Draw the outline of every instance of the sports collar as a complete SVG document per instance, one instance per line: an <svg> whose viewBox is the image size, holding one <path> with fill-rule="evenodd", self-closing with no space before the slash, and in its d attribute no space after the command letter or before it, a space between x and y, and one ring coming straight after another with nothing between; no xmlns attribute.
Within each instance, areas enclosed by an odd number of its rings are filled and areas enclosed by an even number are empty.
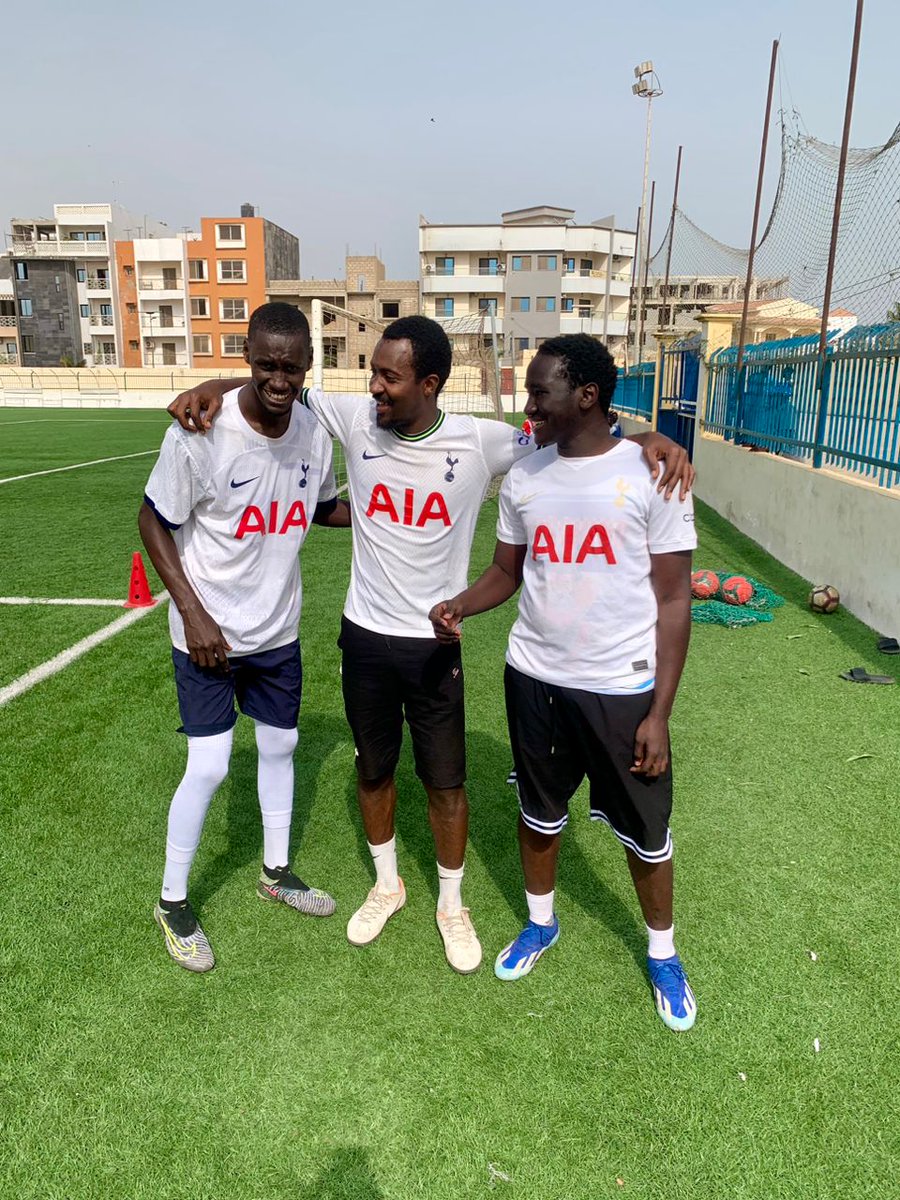
<svg viewBox="0 0 900 1200"><path fill-rule="evenodd" d="M438 410L437 416L435 422L427 429L416 435L407 435L400 432L396 429L392 431L397 438L406 442L418 442L434 434L441 426L445 418L445 414L442 410Z"/></svg>

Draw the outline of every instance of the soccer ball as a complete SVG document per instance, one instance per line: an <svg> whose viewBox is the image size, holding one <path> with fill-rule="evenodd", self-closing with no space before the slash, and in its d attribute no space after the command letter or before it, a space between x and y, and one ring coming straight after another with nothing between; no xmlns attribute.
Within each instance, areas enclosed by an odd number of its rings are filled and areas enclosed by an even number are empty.
<svg viewBox="0 0 900 1200"><path fill-rule="evenodd" d="M708 599L715 595L719 588L719 581L717 575L709 570L696 570L691 577L691 591L694 598L701 599Z"/></svg>
<svg viewBox="0 0 900 1200"><path fill-rule="evenodd" d="M834 586L830 585L817 584L812 587L808 599L809 607L815 612L823 614L830 614L838 608L840 600L839 592Z"/></svg>
<svg viewBox="0 0 900 1200"><path fill-rule="evenodd" d="M753 587L745 577L734 575L723 581L721 590L726 602L733 605L744 605L753 597Z"/></svg>

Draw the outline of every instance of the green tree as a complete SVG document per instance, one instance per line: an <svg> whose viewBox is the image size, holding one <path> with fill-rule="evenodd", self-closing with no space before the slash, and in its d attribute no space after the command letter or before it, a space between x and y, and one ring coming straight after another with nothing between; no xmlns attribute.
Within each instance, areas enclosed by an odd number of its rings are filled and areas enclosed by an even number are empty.
<svg viewBox="0 0 900 1200"><path fill-rule="evenodd" d="M889 309L886 316L887 322L895 322L900 323L900 301L896 301Z"/></svg>

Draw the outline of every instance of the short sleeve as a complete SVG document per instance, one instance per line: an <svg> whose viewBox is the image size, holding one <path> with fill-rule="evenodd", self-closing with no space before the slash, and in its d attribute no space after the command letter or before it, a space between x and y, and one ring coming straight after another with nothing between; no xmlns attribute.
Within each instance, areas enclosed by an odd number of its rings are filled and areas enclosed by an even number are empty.
<svg viewBox="0 0 900 1200"><path fill-rule="evenodd" d="M209 495L209 486L183 440L186 436L174 424L166 433L157 461L148 480L145 490L145 499L169 527L177 528L186 521L197 504Z"/></svg>
<svg viewBox="0 0 900 1200"><path fill-rule="evenodd" d="M351 394L327 393L317 388L307 388L302 392L302 402L332 437L345 444L349 438L361 406L370 402L362 396Z"/></svg>
<svg viewBox="0 0 900 1200"><path fill-rule="evenodd" d="M650 554L658 554L684 550L695 549L697 545L693 504L693 499L690 493L682 503L675 494L669 501L664 500L653 480L650 501L647 540Z"/></svg>
<svg viewBox="0 0 900 1200"><path fill-rule="evenodd" d="M319 488L318 503L335 499L337 495L337 488L333 468L333 450L331 441L322 430L317 431L321 438L321 444L320 448L323 461L321 483Z"/></svg>
<svg viewBox="0 0 900 1200"><path fill-rule="evenodd" d="M487 468L491 476L505 475L514 463L536 449L532 437L518 428L496 420L476 418L475 423L481 441L482 451Z"/></svg>
<svg viewBox="0 0 900 1200"><path fill-rule="evenodd" d="M508 474L504 480L500 490L499 499L499 512L496 532L497 540L512 545L528 545L527 533L519 512L516 507L514 497L514 477Z"/></svg>

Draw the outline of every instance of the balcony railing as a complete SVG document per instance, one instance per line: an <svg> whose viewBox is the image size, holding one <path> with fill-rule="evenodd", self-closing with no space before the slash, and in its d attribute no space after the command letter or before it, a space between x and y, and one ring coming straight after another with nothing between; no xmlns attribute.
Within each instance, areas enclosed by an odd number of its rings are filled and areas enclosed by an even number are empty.
<svg viewBox="0 0 900 1200"><path fill-rule="evenodd" d="M110 327L114 325L114 317L109 314L91 313L89 320L91 326L97 326Z"/></svg>
<svg viewBox="0 0 900 1200"><path fill-rule="evenodd" d="M13 237L11 241L11 247L14 257L73 257L90 256L108 257L108 243L104 241L86 241L63 239L21 239Z"/></svg>
<svg viewBox="0 0 900 1200"><path fill-rule="evenodd" d="M15 328L17 325L17 319L15 315L0 315L0 327L7 328Z"/></svg>
<svg viewBox="0 0 900 1200"><path fill-rule="evenodd" d="M140 279L138 286L139 290L153 290L180 291L183 287L182 281L178 279L171 280L144 277Z"/></svg>
<svg viewBox="0 0 900 1200"><path fill-rule="evenodd" d="M117 366L117 354L100 352L92 352L91 357L95 366Z"/></svg>
<svg viewBox="0 0 900 1200"><path fill-rule="evenodd" d="M158 331L170 329L183 329L185 326L185 318L176 316L160 318L146 314L141 317L141 325L142 329L154 334Z"/></svg>
<svg viewBox="0 0 900 1200"><path fill-rule="evenodd" d="M111 281L109 277L93 276L88 275L86 282L87 290L111 291Z"/></svg>

